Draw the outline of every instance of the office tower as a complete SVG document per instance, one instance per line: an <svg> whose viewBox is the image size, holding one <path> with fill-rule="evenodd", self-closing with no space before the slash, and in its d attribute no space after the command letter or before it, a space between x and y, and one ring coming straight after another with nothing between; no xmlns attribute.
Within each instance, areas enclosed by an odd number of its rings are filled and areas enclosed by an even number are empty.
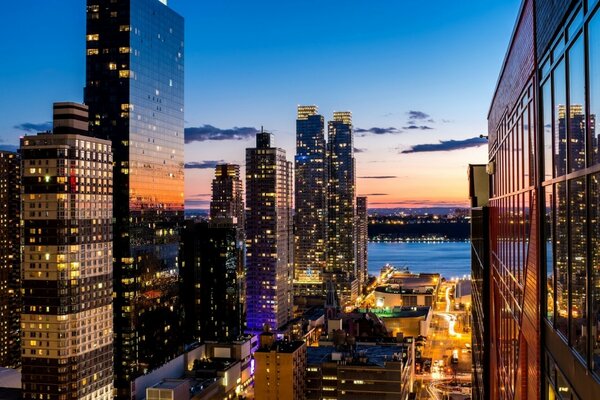
<svg viewBox="0 0 600 400"><path fill-rule="evenodd" d="M85 135L88 127L86 106L73 103L55 103L54 108L54 132L28 136L21 138L22 172L22 282L23 304L21 318L22 336L22 379L23 399L113 399L113 346L112 269L113 265L112 220L112 161L111 142Z"/></svg>
<svg viewBox="0 0 600 400"><path fill-rule="evenodd" d="M0 151L0 365L15 368L20 365L20 326L19 319L21 310L20 299L20 184L20 158L17 153Z"/></svg>
<svg viewBox="0 0 600 400"><path fill-rule="evenodd" d="M327 177L326 146L323 116L319 115L317 106L298 106L298 113L296 123L295 189L295 227L294 286L317 285L321 290L322 274L326 267L327 219ZM306 291L301 289L298 291L303 293Z"/></svg>
<svg viewBox="0 0 600 400"><path fill-rule="evenodd" d="M135 388L130 384L136 377L165 363L182 352L180 304L178 297L178 283L177 262L179 233L183 220L184 138L183 73L183 19L163 2L156 0L87 0L87 56L85 102L89 107L91 133L97 137L112 140L114 153L115 219L114 246L115 368L117 396L129 398Z"/></svg>
<svg viewBox="0 0 600 400"><path fill-rule="evenodd" d="M243 254L240 250L241 244L237 239L237 227L231 223L214 223L186 221L182 236L180 255L180 272L182 280L181 295L185 313L184 331L187 344L196 340L203 341L230 341L238 339L243 332L243 318L240 287L237 273L240 262L239 257Z"/></svg>
<svg viewBox="0 0 600 400"><path fill-rule="evenodd" d="M333 121L329 121L328 126L327 160L328 172L328 236L327 271L336 275L335 279L339 282L353 282L357 279L355 241L355 165L353 141L352 116L350 112L334 112ZM355 299L357 295L357 284L350 296L343 295L339 298L344 304Z"/></svg>
<svg viewBox="0 0 600 400"><path fill-rule="evenodd" d="M240 178L240 169L239 165L233 164L220 164L215 167L215 177L212 182L212 197L210 205L210 220L228 220L236 224L242 228L241 231L243 234L244 220L244 212L242 182Z"/></svg>
<svg viewBox="0 0 600 400"><path fill-rule="evenodd" d="M599 221L600 215L598 161L598 139L594 120L599 111L600 81L600 60L596 48L600 42L600 17L597 4L576 0L551 3L539 0L523 0L514 31L488 115L489 159L488 170L491 180L489 208L489 303L490 316L484 329L490 341L489 356L489 399L511 399L600 398L600 337L597 333L600 326ZM473 304L483 295L474 292Z"/></svg>
<svg viewBox="0 0 600 400"><path fill-rule="evenodd" d="M468 171L469 181L469 188L471 224L470 228L471 250L472 318L472 399L481 400L488 399L490 391L490 377L493 372L490 367L490 359L491 343L489 335L491 310L490 305L490 250L489 235L490 231L489 218L489 202L490 178L486 170L486 165L469 165Z"/></svg>
<svg viewBox="0 0 600 400"><path fill-rule="evenodd" d="M356 230L356 257L357 271L359 283L360 293L365 289L368 278L368 212L367 208L368 198L364 196L360 196L356 198L356 222L355 226Z"/></svg>
<svg viewBox="0 0 600 400"><path fill-rule="evenodd" d="M305 400L306 355L307 349L305 341L276 341L273 333L266 332L260 335L260 344L258 349L254 354L255 361L254 390L256 399L273 400L283 399L298 400Z"/></svg>
<svg viewBox="0 0 600 400"><path fill-rule="evenodd" d="M292 286L293 244L292 221L292 164L286 160L285 150L274 147L272 134L262 131L256 135L256 147L246 149L246 238L247 246L246 273L247 329L251 332L262 332L265 324L276 330L290 320L292 309Z"/></svg>

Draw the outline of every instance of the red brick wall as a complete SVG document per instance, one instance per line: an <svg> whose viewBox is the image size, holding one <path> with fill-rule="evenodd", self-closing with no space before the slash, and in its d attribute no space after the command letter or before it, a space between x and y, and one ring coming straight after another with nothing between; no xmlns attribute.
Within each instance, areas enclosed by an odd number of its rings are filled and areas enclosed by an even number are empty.
<svg viewBox="0 0 600 400"><path fill-rule="evenodd" d="M500 77L488 116L488 128L490 152L493 152L494 145L496 138L496 130L504 114L512 109L518 100L528 81L535 71L534 21L533 0L525 0L525 4L523 5L513 37L501 72Z"/></svg>

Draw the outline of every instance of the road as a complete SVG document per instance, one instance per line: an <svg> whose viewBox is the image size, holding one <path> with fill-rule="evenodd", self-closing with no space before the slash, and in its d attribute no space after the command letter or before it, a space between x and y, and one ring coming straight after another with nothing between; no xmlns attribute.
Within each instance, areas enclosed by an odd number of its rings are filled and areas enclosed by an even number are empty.
<svg viewBox="0 0 600 400"><path fill-rule="evenodd" d="M471 383L471 355L464 344L471 344L471 332L465 332L462 325L459 321L466 319L465 311L453 311L451 294L453 284L445 282L440 285L438 300L434 311L427 342L423 352L423 357L432 359L431 373L416 375L415 388L418 400L432 399L437 400L442 398L442 394L465 391L469 390L458 386L451 387L450 382L465 383ZM452 350L458 350L458 364L451 364ZM440 363L444 366L434 366Z"/></svg>

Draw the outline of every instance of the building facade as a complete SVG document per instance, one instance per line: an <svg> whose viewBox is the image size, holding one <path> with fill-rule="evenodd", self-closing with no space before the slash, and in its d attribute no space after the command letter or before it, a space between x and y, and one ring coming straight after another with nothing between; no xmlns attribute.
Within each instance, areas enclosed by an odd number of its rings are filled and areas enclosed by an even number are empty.
<svg viewBox="0 0 600 400"><path fill-rule="evenodd" d="M600 398L600 340L597 334L600 304L597 254L598 186L598 142L595 125L600 89L598 78L600 65L597 48L600 42L599 2L574 0L556 2L524 0L505 60L489 114L489 173L491 177L491 196L489 204L490 240L490 320L489 324L491 377L489 385L491 398L522 399L585 399Z"/></svg>
<svg viewBox="0 0 600 400"><path fill-rule="evenodd" d="M294 286L309 286L322 284L322 274L325 269L327 260L327 180L326 145L324 127L324 117L318 114L318 106L298 106L296 125L295 187L295 221ZM306 292L301 289L297 292Z"/></svg>
<svg viewBox="0 0 600 400"><path fill-rule="evenodd" d="M355 237L355 214L356 210L355 191L356 183L353 138L352 116L350 112L334 112L333 120L328 123L327 159L328 173L328 238L327 271L339 275L337 281L351 282L357 279ZM342 303L352 302L358 293L352 293L351 298L339 296Z"/></svg>
<svg viewBox="0 0 600 400"><path fill-rule="evenodd" d="M356 226L355 224L356 233L355 237L356 241L356 254L357 276L359 283L360 295L365 290L368 279L368 198L365 196L360 196L356 198Z"/></svg>
<svg viewBox="0 0 600 400"><path fill-rule="evenodd" d="M240 169L239 165L233 164L218 164L215 168L215 176L212 182L212 196L210 206L210 220L228 220L242 228L240 230L243 234L244 226L244 218L245 212L243 200L243 194L242 181L240 177Z"/></svg>
<svg viewBox="0 0 600 400"><path fill-rule="evenodd" d="M185 228L182 232L182 242L180 252L181 297L184 309L184 335L186 343L197 341L232 341L238 339L243 332L244 320L238 274L239 258L241 254L240 243L237 239L237 227L231 223L218 224L202 222L186 221Z"/></svg>
<svg viewBox="0 0 600 400"><path fill-rule="evenodd" d="M181 322L177 265L179 233L183 220L184 143L183 68L183 18L166 5L166 1L152 0L87 0L87 6L85 103L90 107L90 131L94 136L112 141L114 153L115 218L114 249L115 365L117 397L129 398L134 378L161 365L182 352Z"/></svg>
<svg viewBox="0 0 600 400"><path fill-rule="evenodd" d="M276 330L291 319L292 313L293 247L292 216L292 164L286 160L285 150L274 147L273 134L261 132L256 135L256 147L246 149L246 241L247 245L246 268L246 284L247 328L249 332L261 333L266 323Z"/></svg>
<svg viewBox="0 0 600 400"><path fill-rule="evenodd" d="M275 341L273 333L261 333L260 346L254 354L255 362L254 391L256 399L273 400L285 399L296 400L305 400L305 383L307 354L307 348L304 341Z"/></svg>
<svg viewBox="0 0 600 400"><path fill-rule="evenodd" d="M23 399L67 400L72 399L113 399L113 345L112 270L113 266L112 219L112 160L111 142L84 135L87 131L87 106L71 103L55 103L54 108L54 132L22 137L21 142L22 166L22 230L23 246L21 270L23 301L21 320L22 389Z"/></svg>
<svg viewBox="0 0 600 400"><path fill-rule="evenodd" d="M19 319L21 310L20 297L20 223L21 160L18 153L0 151L0 365L15 368L20 365L20 324Z"/></svg>

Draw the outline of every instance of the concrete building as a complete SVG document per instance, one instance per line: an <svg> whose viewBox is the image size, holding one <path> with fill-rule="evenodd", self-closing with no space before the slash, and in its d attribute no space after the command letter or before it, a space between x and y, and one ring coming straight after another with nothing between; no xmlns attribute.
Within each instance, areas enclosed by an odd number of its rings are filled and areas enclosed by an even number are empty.
<svg viewBox="0 0 600 400"><path fill-rule="evenodd" d="M242 244L238 239L238 227L231 222L218 223L214 222L196 222L188 220L182 233L180 253L181 299L185 313L184 324L184 335L186 342L214 340L227 341L236 340L243 334L244 326L243 304L238 272L243 260L239 260L243 253Z"/></svg>
<svg viewBox="0 0 600 400"><path fill-rule="evenodd" d="M16 153L4 151L0 151L0 366L16 368L20 365L20 315L21 311L20 280L20 263L21 259L20 252L20 222L21 214L20 210L21 192L21 157Z"/></svg>
<svg viewBox="0 0 600 400"><path fill-rule="evenodd" d="M22 381L23 399L113 399L113 328L112 289L113 263L112 216L113 164L111 142L86 135L88 111L87 106L74 103L54 103L54 132L21 137L21 151L23 163L22 184L22 221L23 247L21 270L22 274L23 307L21 317Z"/></svg>
<svg viewBox="0 0 600 400"><path fill-rule="evenodd" d="M262 131L256 135L256 147L246 149L246 236L247 248L246 271L247 327L249 332L260 333L266 324L275 329L287 323L292 318L293 260L292 186L292 164L286 160L285 150L274 147L273 134Z"/></svg>
<svg viewBox="0 0 600 400"><path fill-rule="evenodd" d="M296 400L305 400L306 351L307 347L303 341L276 341L273 333L261 333L260 340L260 346L254 355L256 364L255 375L255 395L256 399L273 400L283 399Z"/></svg>
<svg viewBox="0 0 600 400"><path fill-rule="evenodd" d="M439 274L414 274L402 272L394 272L388 279L386 285L377 287L374 291L375 305L378 308L388 308L408 306L421 306L434 307L437 299L439 286L441 282L441 278Z"/></svg>
<svg viewBox="0 0 600 400"><path fill-rule="evenodd" d="M414 377L414 352L412 344L402 345L365 345L361 344L350 350L340 350L332 346L309 347L307 351L306 384L306 400L343 399L361 400L380 399L405 400L409 398L412 388Z"/></svg>

